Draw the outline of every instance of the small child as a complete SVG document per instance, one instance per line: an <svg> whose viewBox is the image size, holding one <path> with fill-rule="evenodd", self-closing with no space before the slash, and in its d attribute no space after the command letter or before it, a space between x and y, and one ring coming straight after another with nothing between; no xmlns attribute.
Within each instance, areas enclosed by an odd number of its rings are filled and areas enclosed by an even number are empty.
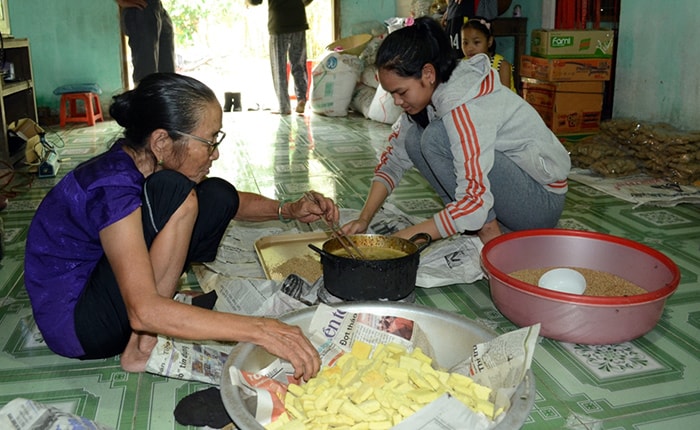
<svg viewBox="0 0 700 430"><path fill-rule="evenodd" d="M501 55L495 53L495 40L491 33L491 23L485 19L480 17L475 17L466 21L461 28L462 50L467 59L479 53L486 53L491 59L491 64L492 68L498 71L502 84L517 93L512 73L513 69L511 64Z"/></svg>

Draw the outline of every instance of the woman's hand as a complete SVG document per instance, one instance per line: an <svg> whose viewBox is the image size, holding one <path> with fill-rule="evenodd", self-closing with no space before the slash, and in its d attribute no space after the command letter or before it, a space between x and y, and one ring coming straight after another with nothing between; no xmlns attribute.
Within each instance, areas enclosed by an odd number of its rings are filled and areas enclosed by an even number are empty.
<svg viewBox="0 0 700 430"><path fill-rule="evenodd" d="M290 203L289 211L292 218L304 223L310 223L318 220L322 218L331 223L338 223L339 215L339 209L332 199L326 197L321 193L314 191L309 191L297 201Z"/></svg>
<svg viewBox="0 0 700 430"><path fill-rule="evenodd" d="M288 361L292 364L295 370L294 377L299 380L307 381L318 373L321 362L318 353L314 347L298 326L292 326L275 319L265 318L259 318L259 339L256 343L270 353Z"/></svg>

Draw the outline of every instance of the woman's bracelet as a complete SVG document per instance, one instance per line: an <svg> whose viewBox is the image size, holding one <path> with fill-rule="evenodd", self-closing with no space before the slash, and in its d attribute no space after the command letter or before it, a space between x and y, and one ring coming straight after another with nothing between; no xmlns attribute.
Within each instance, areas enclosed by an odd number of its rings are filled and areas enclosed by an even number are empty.
<svg viewBox="0 0 700 430"><path fill-rule="evenodd" d="M288 223L292 221L292 219L285 219L282 214L283 205L289 202L289 200L283 199L284 200L280 200L278 208L278 217L280 222L284 223Z"/></svg>

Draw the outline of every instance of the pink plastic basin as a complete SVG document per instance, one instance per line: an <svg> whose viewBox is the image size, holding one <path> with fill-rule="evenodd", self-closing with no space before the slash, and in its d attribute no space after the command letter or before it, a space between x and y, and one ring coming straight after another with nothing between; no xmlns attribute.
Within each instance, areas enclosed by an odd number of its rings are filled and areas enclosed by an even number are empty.
<svg viewBox="0 0 700 430"><path fill-rule="evenodd" d="M512 322L520 327L541 323L541 336L567 342L587 344L611 344L632 340L650 331L660 319L666 300L676 289L680 280L679 268L665 255L638 242L601 233L559 229L535 229L505 234L489 242L482 250L482 264L489 277L491 295L497 309ZM507 274L524 269L536 269L546 267L577 267L606 272L619 276L647 290L646 294L623 297L604 297L584 296L548 290L512 278Z"/></svg>

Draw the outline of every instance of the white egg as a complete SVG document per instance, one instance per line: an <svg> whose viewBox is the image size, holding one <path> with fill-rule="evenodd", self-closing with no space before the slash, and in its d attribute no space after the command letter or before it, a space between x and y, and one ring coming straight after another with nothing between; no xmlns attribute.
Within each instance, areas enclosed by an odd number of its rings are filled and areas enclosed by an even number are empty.
<svg viewBox="0 0 700 430"><path fill-rule="evenodd" d="M573 294L582 294L586 288L586 281L583 275L576 270L565 268L556 268L548 271L541 276L538 282L538 286L546 289Z"/></svg>

